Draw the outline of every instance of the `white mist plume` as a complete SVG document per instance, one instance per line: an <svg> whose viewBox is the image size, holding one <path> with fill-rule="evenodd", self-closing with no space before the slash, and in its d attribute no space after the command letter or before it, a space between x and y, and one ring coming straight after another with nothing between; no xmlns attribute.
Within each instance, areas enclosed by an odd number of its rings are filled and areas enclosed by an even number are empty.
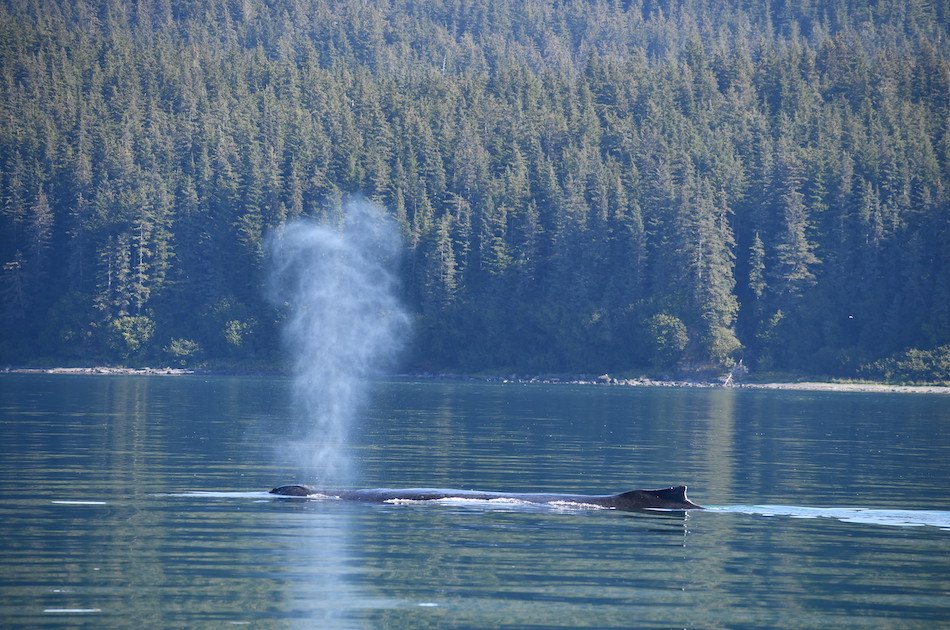
<svg viewBox="0 0 950 630"><path fill-rule="evenodd" d="M300 425L291 449L294 462L317 481L328 485L348 482L351 468L346 451L347 434L367 396L368 380L389 365L402 347L409 330L409 317L398 299L395 269L403 243L397 225L378 207L365 200L353 200L345 205L342 225L320 224L302 219L284 225L267 240L271 266L271 299L288 310L283 337L294 358L293 394Z"/></svg>

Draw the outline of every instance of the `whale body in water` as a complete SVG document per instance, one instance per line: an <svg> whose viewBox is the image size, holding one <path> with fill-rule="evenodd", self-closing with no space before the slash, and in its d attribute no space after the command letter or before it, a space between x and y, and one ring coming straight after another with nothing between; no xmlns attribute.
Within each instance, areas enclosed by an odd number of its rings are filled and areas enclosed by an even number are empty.
<svg viewBox="0 0 950 630"><path fill-rule="evenodd" d="M397 489L383 488L343 490L324 490L302 485L285 485L270 490L271 494L286 497L315 497L336 499L348 501L377 503L407 501L429 501L445 499L494 500L511 500L534 504L567 504L588 505L611 509L631 511L650 509L686 510L703 508L693 503L686 496L687 486L674 486L667 488L651 490L635 490L609 495L560 494L552 493L511 493L468 490L415 488Z"/></svg>

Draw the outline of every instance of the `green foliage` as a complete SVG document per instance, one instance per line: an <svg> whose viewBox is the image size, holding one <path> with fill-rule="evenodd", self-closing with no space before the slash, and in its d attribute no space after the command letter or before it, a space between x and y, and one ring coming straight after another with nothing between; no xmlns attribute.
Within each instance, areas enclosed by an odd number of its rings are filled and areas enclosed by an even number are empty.
<svg viewBox="0 0 950 630"><path fill-rule="evenodd" d="M160 350L132 321L153 320L173 358L197 343L203 361L274 360L281 313L264 302L264 241L268 230L295 216L334 220L347 194L360 193L387 207L407 239L402 275L405 297L419 315L415 366L435 369L568 371L632 370L652 361L728 366L740 356L753 368L854 373L858 367L914 349L950 345L950 97L946 3L912 2L907 10L883 10L880 2L803 3L649 2L495 0L489 12L479 2L294 2L192 3L169 11L165 3L138 3L133 12L115 3L91 16L83 3L52 1L0 5L0 359L23 360L35 356L119 359ZM681 323L657 355L657 332L642 324L643 314L664 313Z"/></svg>
<svg viewBox="0 0 950 630"><path fill-rule="evenodd" d="M234 320L230 320L225 323L223 332L224 338L228 345L236 351L242 349L248 338L253 332L256 322L252 317L249 321Z"/></svg>
<svg viewBox="0 0 950 630"><path fill-rule="evenodd" d="M248 306L231 297L225 297L210 305L203 311L201 319L203 338L207 340L208 347L214 356L231 358L254 357L257 350L256 339L259 324Z"/></svg>
<svg viewBox="0 0 950 630"><path fill-rule="evenodd" d="M758 357L759 368L770 370L784 363L782 353L784 349L784 340L788 337L782 333L788 319L782 310L777 310L767 321L762 323L756 338L757 345L762 349Z"/></svg>
<svg viewBox="0 0 950 630"><path fill-rule="evenodd" d="M201 353L201 346L195 341L190 339L176 338L171 340L166 349L166 353L176 362L182 366L192 365Z"/></svg>
<svg viewBox="0 0 950 630"><path fill-rule="evenodd" d="M650 344L652 348L652 358L654 366L659 369L668 369L676 366L683 357L689 341L686 327L682 321L674 316L666 314L657 314L649 319L647 323Z"/></svg>
<svg viewBox="0 0 950 630"><path fill-rule="evenodd" d="M46 318L46 329L42 337L46 342L42 350L46 356L57 356L72 359L88 356L96 351L97 317L87 296L79 293L68 293L60 298L58 302L51 308Z"/></svg>
<svg viewBox="0 0 950 630"><path fill-rule="evenodd" d="M124 358L128 359L140 356L145 353L155 331L155 324L152 319L146 316L121 316L111 320L108 324L108 342L110 347Z"/></svg>
<svg viewBox="0 0 950 630"><path fill-rule="evenodd" d="M712 361L719 365L726 367L730 367L734 365L736 356L742 348L742 344L738 339L732 329L721 327L716 327L711 330L707 341L708 351L708 355Z"/></svg>
<svg viewBox="0 0 950 630"><path fill-rule="evenodd" d="M950 382L950 345L945 345L931 350L910 349L893 356L862 366L861 373L866 376L873 378L879 378L891 382L911 383L928 382Z"/></svg>

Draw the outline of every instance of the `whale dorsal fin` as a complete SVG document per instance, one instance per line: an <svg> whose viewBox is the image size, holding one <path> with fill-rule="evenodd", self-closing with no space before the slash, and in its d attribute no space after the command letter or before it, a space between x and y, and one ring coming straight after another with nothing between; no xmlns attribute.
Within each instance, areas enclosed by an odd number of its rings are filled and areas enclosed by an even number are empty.
<svg viewBox="0 0 950 630"><path fill-rule="evenodd" d="M635 490L622 493L616 496L619 505L637 509L646 507L673 508L697 507L688 500L686 496L687 486L673 486L668 488L649 490Z"/></svg>
<svg viewBox="0 0 950 630"><path fill-rule="evenodd" d="M643 491L660 499L671 501L686 502L688 501L686 494L687 486L682 485L680 486L675 486L664 489L652 490Z"/></svg>

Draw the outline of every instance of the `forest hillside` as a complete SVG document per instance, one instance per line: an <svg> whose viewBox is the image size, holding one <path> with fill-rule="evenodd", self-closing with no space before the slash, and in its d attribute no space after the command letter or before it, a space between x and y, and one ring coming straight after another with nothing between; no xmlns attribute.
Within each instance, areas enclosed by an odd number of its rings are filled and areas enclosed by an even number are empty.
<svg viewBox="0 0 950 630"><path fill-rule="evenodd" d="M1 0L0 10L0 361L8 364L51 363L274 364L280 358L279 312L264 297L265 239L270 229L298 216L332 221L350 195L362 195L386 208L405 234L401 287L416 319L407 365L418 370L572 372L725 368L740 360L754 370L912 380L950 380L950 66L947 0L843 0L832 2L725 0L288 0Z"/></svg>

